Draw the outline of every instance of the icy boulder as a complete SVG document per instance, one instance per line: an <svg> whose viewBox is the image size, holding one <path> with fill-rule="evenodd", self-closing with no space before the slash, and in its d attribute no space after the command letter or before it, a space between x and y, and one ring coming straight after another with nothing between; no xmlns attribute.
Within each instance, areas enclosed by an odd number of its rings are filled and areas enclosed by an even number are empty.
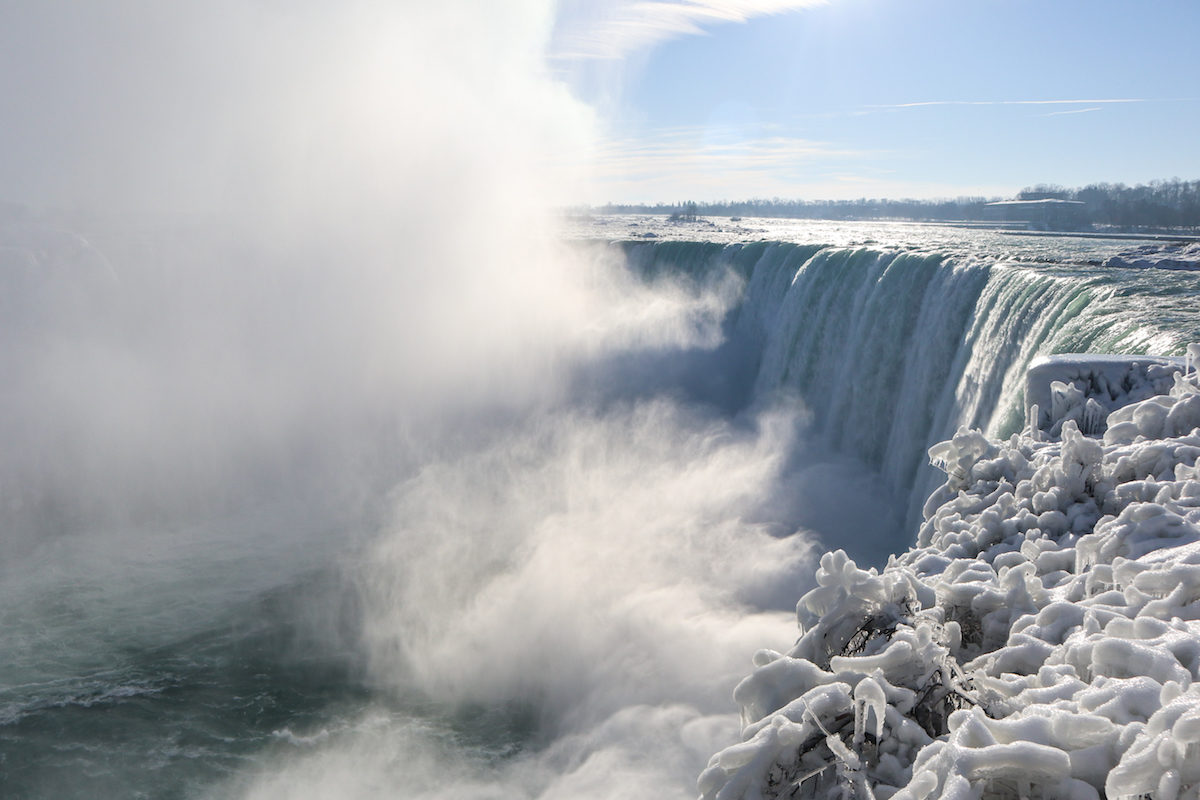
<svg viewBox="0 0 1200 800"><path fill-rule="evenodd" d="M1040 357L1034 360L1026 371L1026 413L1036 413L1036 427L1057 437L1065 420L1073 420L1084 434L1097 435L1105 433L1107 416L1111 412L1152 397L1167 394L1172 387L1175 373L1187 371L1186 359L1170 357L1134 357L1114 355L1069 354Z"/></svg>
<svg viewBox="0 0 1200 800"><path fill-rule="evenodd" d="M700 779L701 798L894 798L901 800L1084 798L1200 799L1200 416L1192 416L1200 391L1195 374L1175 370L1162 394L1129 401L1103 418L1104 438L1081 431L1081 417L1059 418L1051 435L1032 427L1002 443L965 429L929 453L947 473L947 483L932 496L916 545L881 571L860 569L840 551L823 557L815 588L799 601L800 638L788 653L761 652L735 693L745 724L742 742L715 755ZM1126 375L1114 363L1091 375Z"/></svg>

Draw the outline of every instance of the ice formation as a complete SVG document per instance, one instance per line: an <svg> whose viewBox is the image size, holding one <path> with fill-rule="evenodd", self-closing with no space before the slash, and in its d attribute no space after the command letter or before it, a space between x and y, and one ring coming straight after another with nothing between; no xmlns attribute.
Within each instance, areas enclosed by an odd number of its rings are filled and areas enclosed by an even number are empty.
<svg viewBox="0 0 1200 800"><path fill-rule="evenodd" d="M743 741L716 754L698 780L703 800L778 798L890 798L897 800L1036 798L1174 800L1200 797L1200 387L1193 365L1200 348L1193 344L1184 371L1176 369L1166 393L1137 399L1146 382L1122 393L1128 404L1106 411L1090 437L1081 432L1089 396L1075 380L1118 370L1115 359L1090 370L1081 360L1064 359L1041 375L1058 384L1050 413L1003 443L966 428L929 451L948 479L929 499L916 545L880 571L859 569L841 550L822 557L816 587L801 598L797 610L801 636L789 652L759 651L754 670L734 691L744 720Z"/></svg>
<svg viewBox="0 0 1200 800"><path fill-rule="evenodd" d="M1105 433L1108 414L1115 410L1154 396L1167 394L1174 384L1175 373L1188 370L1188 359L1176 357L1143 357L1111 356L1087 354L1042 356L1033 360L1026 371L1026 400L1031 412L1037 409L1036 418L1029 421L1040 429L1049 429L1052 435L1058 436L1066 420L1074 420L1082 433L1099 436Z"/></svg>

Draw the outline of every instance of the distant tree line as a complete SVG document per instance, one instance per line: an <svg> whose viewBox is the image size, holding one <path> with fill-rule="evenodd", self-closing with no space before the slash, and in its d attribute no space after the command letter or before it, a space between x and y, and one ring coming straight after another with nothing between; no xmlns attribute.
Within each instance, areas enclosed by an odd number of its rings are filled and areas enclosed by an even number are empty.
<svg viewBox="0 0 1200 800"><path fill-rule="evenodd" d="M1188 181L1173 179L1132 186L1103 183L1072 189L1051 185L1038 185L1024 189L1014 198L959 197L954 199L924 200L866 199L831 201L772 198L737 201L659 203L655 204L609 204L592 210L598 213L648 213L672 216L678 220L694 219L698 216L738 216L844 220L977 221L986 220L984 205L1003 199L1031 200L1046 199L1076 200L1085 203L1085 222L1090 225L1119 228L1200 228L1200 180Z"/></svg>
<svg viewBox="0 0 1200 800"><path fill-rule="evenodd" d="M1079 189L1065 189L1059 186L1040 185L1022 190L1016 198L1021 200L1052 199L1076 200L1086 203L1085 213L1090 224L1123 228L1156 227L1200 227L1200 180L1186 181L1172 179L1129 187L1122 184L1095 183Z"/></svg>
<svg viewBox="0 0 1200 800"><path fill-rule="evenodd" d="M698 204L690 201L684 203L677 209L670 212L668 217L672 221L696 221L698 214Z"/></svg>
<svg viewBox="0 0 1200 800"><path fill-rule="evenodd" d="M990 199L979 197L937 201L872 199L821 201L774 198L737 201L658 203L654 204L610 204L592 209L597 213L609 214L632 213L647 213L668 215L678 220L684 220L698 216L740 216L819 219L897 219L920 220L967 220L982 219L982 208Z"/></svg>

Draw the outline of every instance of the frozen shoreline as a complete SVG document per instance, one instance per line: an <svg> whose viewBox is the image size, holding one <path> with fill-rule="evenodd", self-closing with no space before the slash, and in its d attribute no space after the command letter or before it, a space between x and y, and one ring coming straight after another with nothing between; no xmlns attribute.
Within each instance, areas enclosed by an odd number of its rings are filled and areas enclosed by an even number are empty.
<svg viewBox="0 0 1200 800"><path fill-rule="evenodd" d="M823 557L814 588L797 605L801 636L789 653L759 651L755 670L734 692L745 722L743 741L716 754L699 780L702 798L996 798L1200 798L1200 449L1200 385L1176 367L1168 393L1139 398L1148 383L1124 394L1090 438L1078 430L1087 399L1082 376L1145 369L1146 357L1100 358L1088 356L1041 363L1038 380L1075 377L1074 394L1060 381L1056 420L1044 418L1003 443L966 429L929 451L948 479L929 499L917 544L878 572L860 569L839 550Z"/></svg>

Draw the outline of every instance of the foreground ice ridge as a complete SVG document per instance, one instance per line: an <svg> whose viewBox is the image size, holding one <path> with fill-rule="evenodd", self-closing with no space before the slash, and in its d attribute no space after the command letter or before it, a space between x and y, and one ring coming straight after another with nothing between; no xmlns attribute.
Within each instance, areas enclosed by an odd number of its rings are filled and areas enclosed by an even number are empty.
<svg viewBox="0 0 1200 800"><path fill-rule="evenodd" d="M1033 426L1003 443L965 429L929 452L949 478L929 499L916 545L881 571L859 569L841 550L822 557L815 587L797 607L801 636L790 652L759 651L755 670L734 691L745 722L743 741L716 754L698 781L702 798L893 798L900 800L987 798L1200 799L1200 424L1200 390L1195 373L1176 379L1169 393L1124 406L1107 416L1103 439L1084 436L1073 418L1060 423L1055 438Z"/></svg>

